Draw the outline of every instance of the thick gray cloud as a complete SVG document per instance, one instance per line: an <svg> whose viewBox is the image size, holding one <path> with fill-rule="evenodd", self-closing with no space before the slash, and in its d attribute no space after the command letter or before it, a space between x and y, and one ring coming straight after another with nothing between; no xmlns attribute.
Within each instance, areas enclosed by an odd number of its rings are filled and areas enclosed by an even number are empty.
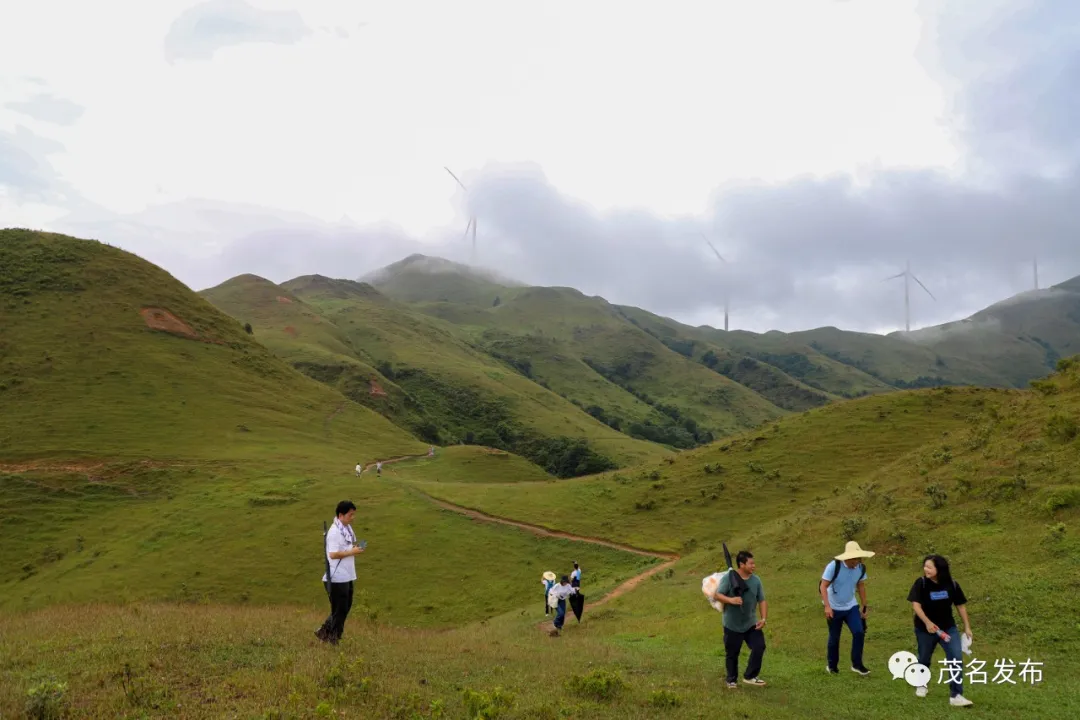
<svg viewBox="0 0 1080 720"><path fill-rule="evenodd" d="M530 281L565 284L677 316L700 317L700 307L720 304L722 280L727 277L736 318L755 327L801 328L829 324L861 329L903 325L903 281L881 282L911 262L913 271L937 296L936 302L912 284L914 324L949 321L1032 285L1032 263L1038 255L1043 286L1080 274L1080 95L1080 6L1050 2L995 2L978 7L960 2L929 3L926 16L934 46L924 51L936 74L959 91L953 99L955 128L973 172L960 180L929 170L887 170L859 187L848 177L795 180L778 185L734 185L718 189L708 218L671 221L630 212L601 215L560 195L534 166L489 168L474 183L472 199L483 230L480 242L491 262ZM732 264L724 268L710 253L697 231L706 231Z"/></svg>
<svg viewBox="0 0 1080 720"><path fill-rule="evenodd" d="M72 125L80 118L84 111L84 107L69 100L44 93L39 93L26 100L5 103L5 107L24 114L37 120L62 125Z"/></svg>
<svg viewBox="0 0 1080 720"><path fill-rule="evenodd" d="M208 0L181 13L173 22L164 42L165 57L170 62L180 59L211 59L217 50L229 46L247 43L265 43L290 44L298 42L311 32L297 11L270 11L258 9L241 0Z"/></svg>

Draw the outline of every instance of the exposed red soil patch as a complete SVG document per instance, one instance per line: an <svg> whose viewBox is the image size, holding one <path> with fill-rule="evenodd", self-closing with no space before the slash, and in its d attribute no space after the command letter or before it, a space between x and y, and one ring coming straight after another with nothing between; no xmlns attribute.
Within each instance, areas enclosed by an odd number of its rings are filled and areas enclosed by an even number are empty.
<svg viewBox="0 0 1080 720"><path fill-rule="evenodd" d="M293 303L292 299L282 296L278 296L277 295L276 300L280 303L292 304Z"/></svg>
<svg viewBox="0 0 1080 720"><path fill-rule="evenodd" d="M145 307L140 310L141 315L149 328L193 339L200 339L198 335L191 327L167 310L154 307Z"/></svg>
<svg viewBox="0 0 1080 720"><path fill-rule="evenodd" d="M287 326L283 328L285 333L293 337L298 336L298 332L294 326Z"/></svg>
<svg viewBox="0 0 1080 720"><path fill-rule="evenodd" d="M387 396L387 393L375 379L370 379L370 394L374 396L379 396L383 397Z"/></svg>

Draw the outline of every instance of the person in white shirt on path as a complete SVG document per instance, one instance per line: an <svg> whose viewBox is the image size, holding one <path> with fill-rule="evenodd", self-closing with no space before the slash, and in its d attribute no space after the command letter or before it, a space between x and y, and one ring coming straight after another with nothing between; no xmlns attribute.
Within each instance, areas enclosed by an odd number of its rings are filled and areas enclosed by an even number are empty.
<svg viewBox="0 0 1080 720"><path fill-rule="evenodd" d="M581 570L577 562L573 562L574 569L570 576L571 580L570 581L572 586L576 588L580 587L581 574Z"/></svg>
<svg viewBox="0 0 1080 720"><path fill-rule="evenodd" d="M320 640L336 645L342 636L346 619L351 609L354 591L354 583L357 578L355 567L355 556L363 552L365 547L358 545L351 523L356 513L356 505L347 499L337 504L335 521L328 530L325 538L328 572L324 572L323 579L324 584L329 584L329 594L331 605L330 614L315 634Z"/></svg>
<svg viewBox="0 0 1080 720"><path fill-rule="evenodd" d="M554 628L548 633L552 636L558 636L565 621L566 607L566 599L571 595L577 593L577 588L570 585L568 576L564 575L561 578L560 583L552 588L549 594L556 602L556 614L553 622Z"/></svg>
<svg viewBox="0 0 1080 720"><path fill-rule="evenodd" d="M363 471L363 465L359 463L358 463L355 468L355 473L357 477L360 477Z"/></svg>

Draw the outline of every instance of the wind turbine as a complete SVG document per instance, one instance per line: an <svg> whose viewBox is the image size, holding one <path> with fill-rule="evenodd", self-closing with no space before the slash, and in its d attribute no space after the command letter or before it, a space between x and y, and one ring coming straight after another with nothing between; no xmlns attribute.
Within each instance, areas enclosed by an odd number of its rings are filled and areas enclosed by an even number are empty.
<svg viewBox="0 0 1080 720"><path fill-rule="evenodd" d="M726 276L723 283L724 301L724 330L729 331L729 281ZM719 253L706 236L702 232L702 237L716 256L725 266L728 264L725 258Z"/></svg>
<svg viewBox="0 0 1080 720"><path fill-rule="evenodd" d="M1038 271L1038 265L1037 256L1033 258L1034 282L1034 289L1037 290L1039 289Z"/></svg>
<svg viewBox="0 0 1080 720"><path fill-rule="evenodd" d="M904 271L896 275L886 278L886 281L902 277L904 278L905 325L907 332L910 332L910 312L909 289L909 279L912 279L922 287L932 299L936 301L936 299L933 295L919 279L910 272L910 261L907 261L906 267Z"/></svg>
<svg viewBox="0 0 1080 720"><path fill-rule="evenodd" d="M476 261L476 216L471 213L466 227L464 237L468 237L471 229L472 237L472 248L471 263L475 265ZM445 169L468 196L468 189L454 173L449 168L444 166Z"/></svg>

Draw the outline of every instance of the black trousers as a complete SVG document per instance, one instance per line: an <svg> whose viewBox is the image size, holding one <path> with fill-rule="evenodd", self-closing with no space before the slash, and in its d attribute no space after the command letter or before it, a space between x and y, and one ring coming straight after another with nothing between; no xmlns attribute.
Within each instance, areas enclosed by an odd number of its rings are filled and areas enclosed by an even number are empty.
<svg viewBox="0 0 1080 720"><path fill-rule="evenodd" d="M756 678L760 672L764 653L766 648L765 636L761 629L753 629L741 633L724 628L724 639L726 666L726 678L728 682L736 682L738 673L738 660L744 641L750 650L750 655L744 676L745 680Z"/></svg>
<svg viewBox="0 0 1080 720"><path fill-rule="evenodd" d="M331 607L330 614L316 633L320 639L335 644L339 641L343 634L345 621L351 609L354 589L354 581L338 583L331 583L330 597Z"/></svg>

